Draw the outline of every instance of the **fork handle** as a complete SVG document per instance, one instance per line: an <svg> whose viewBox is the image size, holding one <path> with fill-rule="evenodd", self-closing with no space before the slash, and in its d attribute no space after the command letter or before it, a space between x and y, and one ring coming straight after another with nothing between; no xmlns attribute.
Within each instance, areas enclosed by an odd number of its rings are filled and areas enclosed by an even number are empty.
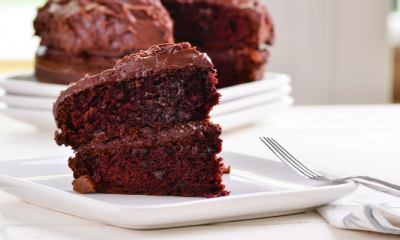
<svg viewBox="0 0 400 240"><path fill-rule="evenodd" d="M370 188L393 196L400 197L400 186L387 182L377 179L366 176L357 176L355 177L351 177L339 179L337 180L350 180L363 185Z"/></svg>

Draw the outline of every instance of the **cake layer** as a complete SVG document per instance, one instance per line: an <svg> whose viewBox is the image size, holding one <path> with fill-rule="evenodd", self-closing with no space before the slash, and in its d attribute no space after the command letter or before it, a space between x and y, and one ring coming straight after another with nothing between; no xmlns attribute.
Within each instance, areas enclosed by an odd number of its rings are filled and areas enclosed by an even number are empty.
<svg viewBox="0 0 400 240"><path fill-rule="evenodd" d="M36 78L41 82L61 84L69 84L73 82L76 82L85 76L86 74L93 75L97 74L107 69L110 69L114 67L119 58L113 57L107 57L100 55L85 55L70 57L69 54L64 51L57 50L41 46L36 53L35 72Z"/></svg>
<svg viewBox="0 0 400 240"><path fill-rule="evenodd" d="M49 0L44 6L38 9L38 14L34 21L35 35L41 37L41 46L46 46L67 52L71 56L75 56L81 54L87 54L119 57L123 57L125 53L137 52L141 49L146 49L155 44L169 42L173 42L172 29L172 22L168 13L158 0L101 0L95 1L65 0L61 1L55 0Z"/></svg>
<svg viewBox="0 0 400 240"><path fill-rule="evenodd" d="M157 134L165 137L154 136L151 141L141 137L135 140L129 139L117 139L106 143L93 144L78 149L74 158L70 158L69 165L74 172L74 176L77 180L74 184L74 189L85 191L92 188L98 192L110 193L131 194L166 195L211 197L229 194L224 189L221 177L225 169L222 163L222 159L215 156L221 151L222 140L218 138L221 132L220 127L209 123L198 123L196 128L189 126L181 129L180 134L175 134L171 131Z"/></svg>
<svg viewBox="0 0 400 240"><path fill-rule="evenodd" d="M207 55L198 52L188 44L164 44L125 58L117 64L114 69L105 71L100 74L82 79L61 93L53 107L53 111L57 125L59 129L55 134L57 143L66 145L76 149L80 146L103 139L122 138L132 135L142 128L150 128L158 131L164 128L172 128L190 122L208 119L210 110L218 103L220 95L214 86L216 82L215 72Z"/></svg>
<svg viewBox="0 0 400 240"><path fill-rule="evenodd" d="M215 86L218 88L222 88L243 83L259 80L263 77L264 69L268 59L269 53L266 49L255 49L255 50L246 48L242 49L216 50L211 50L207 49L199 48L199 50L207 53L212 60L214 65L217 70L217 74L218 84Z"/></svg>
<svg viewBox="0 0 400 240"><path fill-rule="evenodd" d="M171 17L174 21L174 37L177 42L183 41L187 41L194 45L214 49L219 49L240 48L247 47L255 49L262 43L272 44L274 34L272 21L265 7L261 5L255 0L162 0L163 4L170 13Z"/></svg>

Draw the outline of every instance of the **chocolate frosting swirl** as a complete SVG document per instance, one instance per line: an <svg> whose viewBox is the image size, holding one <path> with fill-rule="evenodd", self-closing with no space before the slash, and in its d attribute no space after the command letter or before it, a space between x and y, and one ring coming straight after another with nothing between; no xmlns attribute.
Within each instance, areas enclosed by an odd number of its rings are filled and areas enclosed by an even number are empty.
<svg viewBox="0 0 400 240"><path fill-rule="evenodd" d="M66 90L61 92L53 107L53 113L57 126L58 109L64 100L69 96L106 82L117 81L134 78L141 78L170 67L181 68L193 66L204 68L212 68L214 67L210 59L207 54L198 52L195 47L191 47L190 43L178 43L176 44L161 44L153 46L143 52L143 50L138 53L127 56L117 62L116 66L112 69L104 71L97 75L84 77L74 84L70 85Z"/></svg>
<svg viewBox="0 0 400 240"><path fill-rule="evenodd" d="M115 57L121 57L159 43L173 42L172 23L169 14L161 4L160 0L99 0L95 1L87 0L49 0L43 7L38 9L38 15L34 21L35 35L42 37L40 45L65 51L71 55L88 54Z"/></svg>
<svg viewBox="0 0 400 240"><path fill-rule="evenodd" d="M140 71L147 70L158 71L170 66L184 67L189 66L195 66L207 68L214 68L211 60L206 53L201 53L197 51L195 47L191 47L190 43L184 42L186 43L170 44L163 44L155 45L146 50L142 50L138 53L122 59L117 62L115 69L121 68L128 67L136 69Z"/></svg>

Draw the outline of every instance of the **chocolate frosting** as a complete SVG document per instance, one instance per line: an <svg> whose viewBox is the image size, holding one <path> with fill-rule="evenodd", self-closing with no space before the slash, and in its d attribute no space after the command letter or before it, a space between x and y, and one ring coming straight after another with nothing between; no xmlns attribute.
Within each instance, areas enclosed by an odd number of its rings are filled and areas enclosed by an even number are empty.
<svg viewBox="0 0 400 240"><path fill-rule="evenodd" d="M193 66L204 68L213 68L213 64L207 54L198 52L195 47L191 47L190 43L178 43L176 44L163 44L155 45L144 51L142 50L138 53L127 56L117 62L116 66L113 69L107 70L97 75L84 77L74 84L70 85L66 90L61 92L53 107L53 113L58 127L57 117L58 117L57 111L62 102L69 96L106 82L118 81L117 82L125 79L145 77L169 67L181 68Z"/></svg>
<svg viewBox="0 0 400 240"><path fill-rule="evenodd" d="M165 144L169 142L186 139L206 139L205 135L215 135L219 137L221 133L221 128L218 124L214 124L206 120L202 120L204 121L191 122L168 129L164 129L157 131L154 129L141 129L141 131L136 134L132 134L123 138L118 138L107 141L95 141L90 144L79 147L75 152L80 152L90 150L100 150L122 146L130 145L136 148L141 147L146 147Z"/></svg>
<svg viewBox="0 0 400 240"><path fill-rule="evenodd" d="M71 55L88 54L115 57L121 57L159 43L173 42L172 23L169 14L161 4L160 0L99 0L95 1L87 0L49 0L43 7L38 9L38 15L34 21L35 35L42 37L40 45L65 51Z"/></svg>

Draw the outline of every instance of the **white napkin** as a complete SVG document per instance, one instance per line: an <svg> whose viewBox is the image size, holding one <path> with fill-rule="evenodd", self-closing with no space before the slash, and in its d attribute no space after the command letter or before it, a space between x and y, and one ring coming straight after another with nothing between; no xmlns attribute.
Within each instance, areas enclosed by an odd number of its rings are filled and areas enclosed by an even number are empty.
<svg viewBox="0 0 400 240"><path fill-rule="evenodd" d="M326 220L335 227L345 229L361 230L400 235L400 198L399 198L372 190L360 185L360 187L354 193L334 202L317 208L317 210L322 216Z"/></svg>

